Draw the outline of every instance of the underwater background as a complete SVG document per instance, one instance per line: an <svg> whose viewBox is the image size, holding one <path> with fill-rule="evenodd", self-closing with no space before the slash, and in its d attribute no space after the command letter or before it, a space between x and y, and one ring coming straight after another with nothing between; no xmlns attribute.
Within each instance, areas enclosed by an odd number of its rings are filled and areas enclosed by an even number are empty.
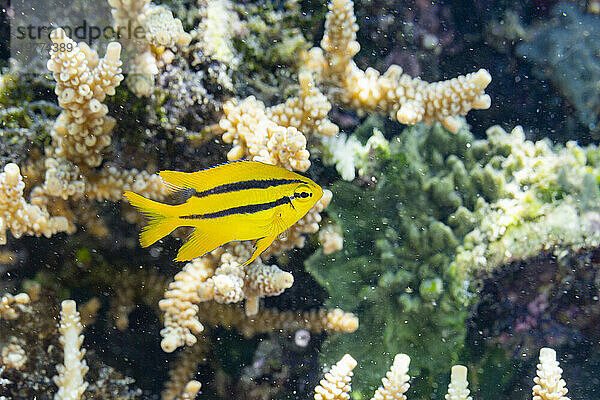
<svg viewBox="0 0 600 400"><path fill-rule="evenodd" d="M600 1L358 1L102 0L0 1L0 399L404 399L529 399L568 399L599 399L600 395L600 123ZM172 261L190 231L181 228L149 248L141 248L137 239L145 219L121 197L126 189L169 204L178 199L155 173L162 170L195 171L240 158L261 161L304 174L325 189L322 200L252 264L240 267L252 252L251 242L233 242L187 264ZM125 26L122 37L91 37L96 26L104 32ZM84 19L87 29L76 31Z"/></svg>

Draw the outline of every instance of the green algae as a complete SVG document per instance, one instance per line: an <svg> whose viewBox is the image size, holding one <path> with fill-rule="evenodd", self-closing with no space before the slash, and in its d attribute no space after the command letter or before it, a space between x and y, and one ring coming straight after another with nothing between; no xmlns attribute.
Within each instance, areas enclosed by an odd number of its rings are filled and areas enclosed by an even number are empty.
<svg viewBox="0 0 600 400"><path fill-rule="evenodd" d="M347 351L359 360L365 368L357 373L353 386L366 396L374 389L389 366L389 361L398 351L411 355L411 375L425 377L414 385L424 393L426 387L433 387L433 378L458 360L458 353L464 340L467 296L464 285L464 276L448 267L453 258L460 239L447 222L460 205L476 202L468 192L462 193L454 189L453 181L465 178L452 168L446 168L446 161L450 155L458 156L449 163L462 163L459 158L465 160L472 137L468 131L462 129L454 137L437 126L431 129L420 127L410 128L389 143L389 155L379 154L375 189L361 188L345 182L337 182L330 188L334 194L328 213L341 227L347 239L343 250L326 257L320 251L305 263L309 271L331 294L327 304L359 313L360 328L355 335L330 337L324 347L324 357L329 363Z"/></svg>
<svg viewBox="0 0 600 400"><path fill-rule="evenodd" d="M299 51L303 49L307 50L310 46L299 28L302 15L297 1L288 1L283 9L272 1L267 1L254 4L245 4L242 9L238 10L244 21L245 28L248 30L248 34L234 39L234 46L243 59L243 65L250 70L258 72L271 69L272 67L293 66L297 68L300 60L298 56Z"/></svg>
<svg viewBox="0 0 600 400"><path fill-rule="evenodd" d="M51 142L50 131L56 118L61 111L59 107L48 100L51 87L43 78L25 74L19 74L18 65L13 65L11 70L4 71L0 76L0 160L3 165L10 162L21 163L34 147L41 151Z"/></svg>

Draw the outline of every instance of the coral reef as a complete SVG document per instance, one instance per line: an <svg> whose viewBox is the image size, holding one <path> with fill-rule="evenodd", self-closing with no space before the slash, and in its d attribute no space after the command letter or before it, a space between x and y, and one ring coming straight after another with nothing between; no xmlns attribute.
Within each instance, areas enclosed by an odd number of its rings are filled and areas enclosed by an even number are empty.
<svg viewBox="0 0 600 400"><path fill-rule="evenodd" d="M125 38L128 49L135 54L129 69L129 87L138 96L149 96L153 90L155 75L159 74L159 68L171 63L175 56L172 50L176 50L176 46L187 46L191 40L191 36L183 30L182 22L172 16L172 12L166 7L154 4L147 0L138 1L122 0L109 0L109 4L112 8L115 27L128 27L133 32L140 30L143 34L143 39L132 37Z"/></svg>
<svg viewBox="0 0 600 400"><path fill-rule="evenodd" d="M528 382L522 373L529 368L536 351L541 345L548 344L564 355L564 359L569 361L569 368L574 370L597 364L596 358L583 355L596 352L594 344L600 336L598 321L600 317L598 266L598 249L584 249L558 258L552 254L544 253L532 258L512 262L493 273L490 277L483 280L479 293L480 298L468 321L467 343L474 349L473 361L483 370L491 370L504 359L510 359L517 353L521 361L499 378L492 373L488 379L480 383L480 390L489 393L502 391L504 396L510 396L527 388ZM591 395L598 384L593 378L587 378L577 386L577 398Z"/></svg>
<svg viewBox="0 0 600 400"><path fill-rule="evenodd" d="M357 25L352 0L332 1L329 6L321 48L313 48L307 53L306 68L314 73L318 81L328 80L341 88L340 100L354 108L361 114L380 111L403 123L411 125L423 121L429 125L438 120L448 129L455 132L459 129L459 121L454 117L465 114L472 109L486 109L490 107L491 101L490 97L482 93L491 81L491 76L487 71L482 69L477 72L451 80L429 84L418 78L412 78L405 74L400 66L392 64L383 75L373 68L368 68L364 71L358 68L352 59L360 49L360 45L356 40Z"/></svg>
<svg viewBox="0 0 600 400"><path fill-rule="evenodd" d="M570 400L564 395L568 392L565 381L561 377L562 371L556 358L556 351L545 346L539 350L539 363L537 367L537 375L533 380L535 384L532 389L534 400ZM345 354L339 362L334 365L321 382L315 389L314 400L328 399L335 400L346 400L350 398L350 384L353 374L352 370L356 367L357 363L349 354ZM410 389L408 371L411 358L405 354L397 354L394 359L393 365L382 380L382 384L375 393L371 400L405 400L413 397L404 395ZM467 374L467 367L460 365L454 365L451 370L450 381L445 400L472 400L468 387Z"/></svg>
<svg viewBox="0 0 600 400"><path fill-rule="evenodd" d="M560 258L583 247L597 247L600 232L594 222L597 204L598 184L597 147L582 148L573 143L554 147L547 141L527 142L520 127L508 134L498 127L489 128L487 140L475 140L465 128L453 134L436 125L431 128L420 127L408 129L388 143L387 149L371 159L364 171L364 180L377 184L361 188L353 184L337 182L330 188L334 192L330 215L352 241L346 243L343 250L327 255L320 250L307 261L306 266L317 281L327 288L331 297L326 304L357 312L362 324L354 337L330 337L325 346L325 360L336 358L341 350L352 352L375 363L372 374L364 374L355 381L359 388L374 382L386 355L400 347L410 348L416 353L412 363L419 371L428 371L427 376L434 377L456 360L465 340L466 305L477 303L476 289L484 277L511 261L532 258L542 251L548 251ZM417 390L430 390L429 382L415 382Z"/></svg>
<svg viewBox="0 0 600 400"><path fill-rule="evenodd" d="M517 47L518 53L526 60L536 65L534 72L542 79L550 79L558 88L575 109L578 121L590 130L595 132L599 130L598 117L600 109L600 98L592 86L600 77L600 67L596 55L599 50L598 45L600 34L597 16L586 15L573 4L562 2L553 7L551 19L538 26L531 27L525 36L526 40Z"/></svg>
<svg viewBox="0 0 600 400"><path fill-rule="evenodd" d="M26 308L22 307L18 317L0 323L0 346L3 354L13 353L6 358L2 356L0 383L0 397L11 399L32 398L43 395L50 399L54 394L56 399L80 399L85 391L85 396L106 399L143 399L143 392L133 384L133 379L124 377L109 366L103 363L93 348L87 353L79 348L83 340L81 324L73 300L64 300L59 323L57 325L58 313L54 296L47 292L39 299L34 291L28 294L23 293L14 297L21 298L25 296L36 298ZM15 350L17 346L25 350L25 358L19 367L17 357L22 352ZM52 382L52 376L55 371L59 373ZM88 372L86 360L90 366ZM64 347L65 354L60 350ZM83 381L84 374L87 382Z"/></svg>
<svg viewBox="0 0 600 400"><path fill-rule="evenodd" d="M490 26L491 22L465 18L463 4L450 3L334 0L327 5L303 1L166 0L162 2L110 0L113 27L124 25L144 31L141 38L121 37L108 44L88 44L58 28L49 37L51 53L29 65L7 60L0 46L0 283L6 294L0 301L0 398L52 398L60 389L78 398L195 398L237 398L241 399L306 398L318 382L322 361L329 365L346 351L371 364L357 374L351 396L357 400L373 393L391 354L406 350L418 375L409 388L408 356L399 354L373 398L424 396L469 399L465 368L454 367L448 393L443 391L449 366L462 358L474 327L487 335L471 360L476 369L499 365L516 372L514 359L526 363L535 350L547 342L571 357L568 346L582 338L597 338L598 309L591 292L597 288L598 206L598 149L526 141L524 130L489 129L487 140L476 140L467 130L463 114L489 116L473 128L476 135L492 124L488 112L468 112L490 107L489 85L523 82L511 46L500 43L502 57L490 57L484 34L468 32L473 25ZM253 248L250 242L232 243L182 266L170 262L186 229L182 229L144 250L136 242L141 217L121 202L124 189L173 204L179 200L154 172L161 169L191 171L243 157L306 173L325 189L322 200L251 265L238 267ZM557 275L541 275L526 294L510 296L498 309L498 321L488 321L488 305L511 280L500 273L525 266L527 277L545 267ZM317 389L319 398L350 398L349 375L357 362L346 356ZM536 397L559 380L555 362L545 356ZM470 385L496 399L489 375L505 378L506 374L484 374ZM565 90L564 95L590 118L594 105ZM84 15L91 3L75 0L64 12ZM495 7L485 0L471 8L499 13L510 6ZM38 61L48 66L47 76L31 74ZM60 326L57 305L69 297L79 303L64 302ZM513 98L531 96L529 83ZM544 116L557 109L554 104L543 104ZM541 109L537 98L523 109ZM399 135L400 124L417 125ZM8 3L0 7L7 16L14 11ZM507 110L494 96L498 113ZM512 355L509 351L525 351L529 357ZM517 121L521 113L502 117ZM594 47L587 40L580 51Z"/></svg>

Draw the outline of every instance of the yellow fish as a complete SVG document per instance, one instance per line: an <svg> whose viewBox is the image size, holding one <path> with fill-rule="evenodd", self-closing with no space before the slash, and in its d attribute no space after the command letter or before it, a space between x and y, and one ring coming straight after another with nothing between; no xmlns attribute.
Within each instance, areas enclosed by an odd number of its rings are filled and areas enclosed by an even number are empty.
<svg viewBox="0 0 600 400"><path fill-rule="evenodd" d="M230 241L256 240L255 249L250 259L241 265L249 264L271 245L275 238L305 215L322 196L323 192L322 188L310 179L280 167L254 161L240 160L189 173L176 171L162 171L158 173L166 184L178 190L185 190L189 196L185 203L177 205L170 205L145 198L140 195L130 191L123 193L128 201L148 217L149 221L140 234L140 243L142 247L148 247L180 226L194 227L189 239L179 250L175 261L186 261L201 256Z"/></svg>

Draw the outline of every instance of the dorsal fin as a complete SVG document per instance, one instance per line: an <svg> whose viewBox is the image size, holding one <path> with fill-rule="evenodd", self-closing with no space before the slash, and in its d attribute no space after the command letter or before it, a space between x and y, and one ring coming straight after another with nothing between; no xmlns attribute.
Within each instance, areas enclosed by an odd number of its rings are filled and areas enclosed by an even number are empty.
<svg viewBox="0 0 600 400"><path fill-rule="evenodd" d="M159 172L160 177L170 186L177 188L189 188L194 189L198 192L209 190L217 186L246 180L259 179L272 179L276 178L293 179L308 179L300 175L280 167L256 161L246 160L239 160L218 165L195 172L184 172L167 170Z"/></svg>

